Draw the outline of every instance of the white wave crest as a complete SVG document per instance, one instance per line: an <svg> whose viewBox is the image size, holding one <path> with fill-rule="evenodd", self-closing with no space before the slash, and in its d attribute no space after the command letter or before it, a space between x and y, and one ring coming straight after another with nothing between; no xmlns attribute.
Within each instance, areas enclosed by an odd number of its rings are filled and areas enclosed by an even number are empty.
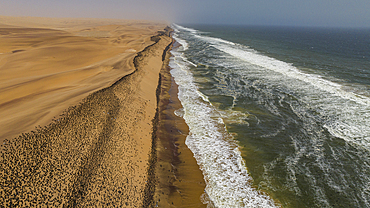
<svg viewBox="0 0 370 208"><path fill-rule="evenodd" d="M188 43L184 40L178 37L179 36L175 33L173 36L173 38L182 46L180 46L182 51L183 49L184 51L188 49Z"/></svg>
<svg viewBox="0 0 370 208"><path fill-rule="evenodd" d="M186 140L187 145L193 153L204 175L206 183L206 192L216 207L275 207L274 203L270 198L251 187L251 183L252 179L249 175L245 166L238 147L226 130L220 114L210 103L205 95L200 92L194 82L192 74L189 70L189 63L182 53L175 49L171 52L173 56L170 61L171 73L179 87L179 91L178 96L183 106L183 117L189 127L190 132ZM176 40L181 40L177 35Z"/></svg>
<svg viewBox="0 0 370 208"><path fill-rule="evenodd" d="M225 45L212 45L216 48L235 57L239 58L252 64L260 66L265 68L271 70L278 72L286 76L306 82L319 89L330 93L335 95L355 102L364 105L370 105L370 98L350 92L345 91L341 89L342 85L323 79L318 76L314 76L309 74L305 74L291 64L272 58L267 56L261 55L255 52L241 46L238 46L241 48L233 47L229 47Z"/></svg>
<svg viewBox="0 0 370 208"><path fill-rule="evenodd" d="M218 38L211 37L207 36L194 35L194 37L196 37L200 39L202 39L206 41L214 44L221 43L231 45L236 45L235 43L228 41Z"/></svg>
<svg viewBox="0 0 370 208"><path fill-rule="evenodd" d="M174 23L172 23L172 28L174 28L187 31L193 33L193 34L197 33L197 30L194 29L181 26Z"/></svg>
<svg viewBox="0 0 370 208"><path fill-rule="evenodd" d="M287 87L306 96L305 102L313 107L320 112L323 117L327 118L324 127L333 135L349 142L354 143L366 148L370 148L370 98L353 92L344 90L342 85L325 79L317 75L303 73L296 67L291 64L260 54L256 51L246 46L235 44L226 44L221 41L216 41L209 37L197 35L193 35L193 37L206 41L209 45L246 63L259 67L261 71L266 71L264 76L272 82L279 82L279 84L286 84ZM280 75L269 73L269 70L280 74ZM220 63L221 66L227 63Z"/></svg>

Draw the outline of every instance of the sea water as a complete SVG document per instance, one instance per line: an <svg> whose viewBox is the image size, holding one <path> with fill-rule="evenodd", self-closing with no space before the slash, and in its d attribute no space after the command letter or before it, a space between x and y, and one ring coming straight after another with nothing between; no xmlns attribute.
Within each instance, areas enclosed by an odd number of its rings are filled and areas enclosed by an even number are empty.
<svg viewBox="0 0 370 208"><path fill-rule="evenodd" d="M216 207L370 207L370 30L362 29L343 29L231 26L218 26L196 25L186 27L173 24L174 38L181 46L173 49L170 63L171 73L179 87L179 98L184 108L175 112L184 118L190 130L186 143L193 153L203 173L207 185L205 191Z"/></svg>

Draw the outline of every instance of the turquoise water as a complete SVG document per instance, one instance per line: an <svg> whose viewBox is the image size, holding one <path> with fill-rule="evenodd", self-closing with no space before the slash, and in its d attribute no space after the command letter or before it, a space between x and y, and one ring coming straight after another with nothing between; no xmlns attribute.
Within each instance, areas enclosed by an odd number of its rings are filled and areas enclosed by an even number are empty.
<svg viewBox="0 0 370 208"><path fill-rule="evenodd" d="M217 207L272 207L281 205L283 207L370 207L370 34L370 30L298 28L220 26L195 25L184 27L174 24L175 33L174 38L183 46L173 50L170 65L173 68L171 72L179 86L179 98L185 108L178 110L179 116L183 116L189 126L190 132L186 142L194 154L207 182L206 192Z"/></svg>

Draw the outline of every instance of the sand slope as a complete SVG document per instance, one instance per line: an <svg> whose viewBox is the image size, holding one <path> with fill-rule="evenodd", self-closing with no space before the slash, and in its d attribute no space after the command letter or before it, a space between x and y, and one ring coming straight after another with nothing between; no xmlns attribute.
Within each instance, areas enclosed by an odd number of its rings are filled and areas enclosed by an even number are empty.
<svg viewBox="0 0 370 208"><path fill-rule="evenodd" d="M63 110L79 102L90 93L111 85L120 78L134 71L133 60L137 53L152 43L150 38L155 32L164 28L166 24L141 21L98 19L68 19L9 17L0 16L0 145L4 139L11 139L23 132L29 132L39 125L44 126L51 122L52 118L61 114Z"/></svg>
<svg viewBox="0 0 370 208"><path fill-rule="evenodd" d="M76 106L72 107L55 121L46 127L41 128L31 133L27 133L6 143L0 157L0 206L39 207L139 207L149 205L151 198L151 187L148 180L148 171L152 148L152 124L156 111L156 88L158 84L159 72L163 63L163 52L171 42L171 38L165 35L158 35L150 39L152 44L144 49L134 60L136 71L124 70L120 67L117 71L131 73L108 87L91 94ZM103 79L104 75L109 77L109 72L92 76L88 76L90 70L76 69L82 73L80 80L71 82L76 84L86 80ZM20 86L27 84L36 88L38 79L21 82ZM86 87L84 93L76 88L74 93L80 96L89 91ZM61 79L61 83L70 83L70 78ZM50 85L56 86L57 81L49 81ZM7 105L5 101L2 107L6 109ZM47 75L42 79L50 79ZM68 97L72 97L73 93L69 93ZM17 88L8 87L13 91ZM117 64L122 59L117 58ZM95 59L100 61L101 56ZM62 73L75 73L70 71ZM48 85L45 89L47 95Z"/></svg>

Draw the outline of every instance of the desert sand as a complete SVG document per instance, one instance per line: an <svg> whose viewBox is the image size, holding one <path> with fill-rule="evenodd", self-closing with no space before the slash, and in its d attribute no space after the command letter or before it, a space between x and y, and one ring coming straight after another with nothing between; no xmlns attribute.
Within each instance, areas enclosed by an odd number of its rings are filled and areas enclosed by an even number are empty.
<svg viewBox="0 0 370 208"><path fill-rule="evenodd" d="M159 74L163 64L163 55L172 41L165 29L166 25L148 22L134 22L128 21L108 23L91 20L76 20L69 24L59 24L57 19L43 22L37 18L32 24L21 18L10 21L2 16L0 44L1 55L0 68L1 77L0 106L2 149L0 160L0 205L6 207L136 207L149 205L151 200L150 187L148 181L148 170L151 159L153 123L156 113L157 102L156 97ZM41 126L34 130L35 123ZM54 115L58 117L51 122Z"/></svg>
<svg viewBox="0 0 370 208"><path fill-rule="evenodd" d="M109 86L125 75L134 72L133 59L137 53L152 43L150 37L167 26L163 23L159 23L131 20L89 19L19 17L10 17L0 16L0 144L5 139L10 139L22 133L32 131L36 125L44 126L51 122L54 116L58 116L68 107L76 104L91 93Z"/></svg>
<svg viewBox="0 0 370 208"><path fill-rule="evenodd" d="M205 182L191 151L187 148L184 141L189 130L183 119L174 115L174 110L182 107L177 97L177 87L169 73L168 62L173 41L170 35L171 30L163 23L127 20L91 19L68 19L9 17L0 16L0 207L207 207L203 203Z"/></svg>

